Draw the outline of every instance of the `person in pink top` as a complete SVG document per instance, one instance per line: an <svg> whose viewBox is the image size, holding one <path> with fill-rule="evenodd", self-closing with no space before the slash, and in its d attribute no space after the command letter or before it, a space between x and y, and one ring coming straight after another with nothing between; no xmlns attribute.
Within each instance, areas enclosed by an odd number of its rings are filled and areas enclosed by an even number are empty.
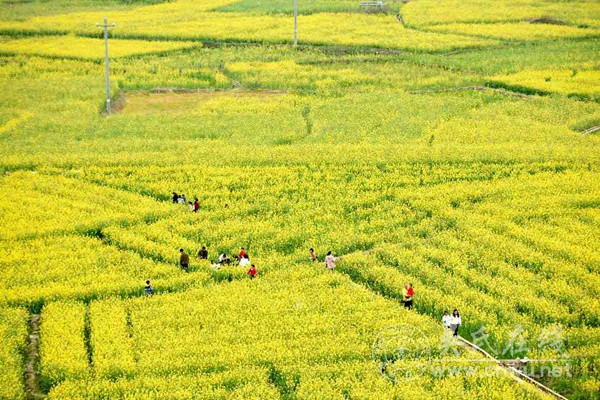
<svg viewBox="0 0 600 400"><path fill-rule="evenodd" d="M326 268L329 270L334 270L335 268L335 257L333 256L331 251L329 251L326 256L325 259Z"/></svg>

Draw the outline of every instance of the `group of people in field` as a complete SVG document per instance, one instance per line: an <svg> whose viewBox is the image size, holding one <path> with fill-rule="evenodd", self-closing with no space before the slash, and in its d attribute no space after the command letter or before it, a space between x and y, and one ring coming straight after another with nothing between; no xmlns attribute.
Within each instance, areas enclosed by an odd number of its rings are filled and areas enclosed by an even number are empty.
<svg viewBox="0 0 600 400"><path fill-rule="evenodd" d="M336 258L333 256L332 251L328 251L324 260L326 269L332 271L335 269ZM318 256L314 248L310 248L309 251L309 255L310 259L313 263L318 262Z"/></svg>
<svg viewBox="0 0 600 400"><path fill-rule="evenodd" d="M444 327L451 330L454 336L458 336L458 330L462 323L459 311L455 308L452 313L453 314L449 314L448 310L445 310L442 317L442 323ZM412 283L405 283L403 290L403 303L405 308L412 311L415 292Z"/></svg>
<svg viewBox="0 0 600 400"><path fill-rule="evenodd" d="M218 270L224 266L232 264L232 260L240 266L245 268L249 266L247 273L251 280L255 278L258 272L254 264L250 262L249 256L245 249L242 247L237 255L230 256L224 252L219 255L216 262L211 262L211 265ZM451 315L446 309L442 317L442 323L444 327L451 330L454 336L458 336L458 330L462 323L461 317L457 309L454 309ZM412 311L415 293L412 283L405 283L403 290L403 300L404 308ZM185 272L189 272L190 257L181 247L180 251L180 266ZM330 271L334 270L336 266L336 258L333 256L332 251L328 251L324 260L325 268ZM197 257L201 260L209 260L209 253L207 247L203 246L197 251ZM186 204L186 198L184 194L179 194L173 192L172 202L176 204ZM191 212L198 212L199 208L199 202L197 196L193 203L188 201L188 206ZM314 248L309 248L309 258L314 263L318 262L319 258ZM152 296L154 292L149 279L147 280L145 287L146 296Z"/></svg>
<svg viewBox="0 0 600 400"><path fill-rule="evenodd" d="M224 252L219 255L216 262L212 261L211 264L214 268L219 269L224 266L232 264L232 257L234 265L236 263L242 267L249 267L247 273L252 280L257 274L257 270L255 265L250 263L249 255L242 246L238 255L233 255L231 258L228 254ZM182 249L180 249L180 266L185 272L189 272L190 256ZM201 260L208 260L209 256L208 250L206 246L202 246L197 253L197 257Z"/></svg>
<svg viewBox="0 0 600 400"><path fill-rule="evenodd" d="M454 309L451 315L448 312L448 310L445 310L442 317L442 321L444 328L450 329L453 333L453 336L458 336L458 330L462 323L462 320L460 314L457 309Z"/></svg>
<svg viewBox="0 0 600 400"><path fill-rule="evenodd" d="M185 194L179 194L173 191L172 196L172 203L177 204L186 205L186 202L189 210L190 211L196 213L199 211L200 207L199 201L198 197L195 197L193 202L191 201L187 201Z"/></svg>

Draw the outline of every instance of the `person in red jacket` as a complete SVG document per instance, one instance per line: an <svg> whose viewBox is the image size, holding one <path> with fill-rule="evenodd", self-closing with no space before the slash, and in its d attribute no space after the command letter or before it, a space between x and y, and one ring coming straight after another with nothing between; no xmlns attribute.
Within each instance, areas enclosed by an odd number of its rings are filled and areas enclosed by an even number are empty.
<svg viewBox="0 0 600 400"><path fill-rule="evenodd" d="M254 264L252 264L250 269L249 269L247 273L250 277L252 280L257 274L257 270Z"/></svg>
<svg viewBox="0 0 600 400"><path fill-rule="evenodd" d="M196 213L198 212L200 207L198 198L195 198L195 200L193 206L193 212Z"/></svg>
<svg viewBox="0 0 600 400"><path fill-rule="evenodd" d="M239 258L240 260L244 258L247 254L244 248L242 247L240 252L239 254Z"/></svg>
<svg viewBox="0 0 600 400"><path fill-rule="evenodd" d="M409 282L407 290L407 295L410 301L409 302L409 309L412 309L413 305L414 295L414 289L411 282L410 284Z"/></svg>

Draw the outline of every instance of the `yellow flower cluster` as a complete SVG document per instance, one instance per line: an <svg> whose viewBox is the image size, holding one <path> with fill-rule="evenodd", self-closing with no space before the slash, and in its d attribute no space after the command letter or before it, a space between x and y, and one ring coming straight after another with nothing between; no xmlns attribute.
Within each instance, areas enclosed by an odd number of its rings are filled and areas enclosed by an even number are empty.
<svg viewBox="0 0 600 400"><path fill-rule="evenodd" d="M129 223L146 219L151 220L172 211L163 204L157 202L150 198L96 185L85 183L60 176L46 176L33 171L11 173L3 178L0 184L4 200L0 204L0 211L9 224L3 224L0 228L0 238L5 239L25 238L48 234L70 233L74 231L85 234L91 234L101 226L114 223ZM45 207L46 204L52 204L51 208Z"/></svg>
<svg viewBox="0 0 600 400"><path fill-rule="evenodd" d="M492 81L512 86L524 87L533 91L538 91L542 93L557 93L569 95L576 95L592 97L596 99L600 98L600 86L597 84L600 79L600 71L596 69L588 69L580 70L574 69L572 70L526 70L513 74L501 76L495 76L491 77Z"/></svg>
<svg viewBox="0 0 600 400"><path fill-rule="evenodd" d="M2 308L0 311L0 342L3 344L0 347L0 398L4 399L19 400L26 398L23 389L23 372L22 368L24 364L23 356L26 343L27 329L27 314L24 309L8 308Z"/></svg>
<svg viewBox="0 0 600 400"><path fill-rule="evenodd" d="M85 299L103 297L117 294L134 296L143 294L143 286L146 279L156 280L155 285L156 291L168 291L180 289L193 284L201 284L211 279L208 273L198 271L188 274L181 271L175 259L171 264L157 262L130 251L123 251L114 246L96 239L77 236L55 236L31 240L13 241L3 244L0 254L0 304L41 304L45 301L69 298Z"/></svg>
<svg viewBox="0 0 600 400"><path fill-rule="evenodd" d="M128 316L124 307L113 300L93 302L90 306L91 347L93 351L93 365L95 376L99 378L114 380L119 377L132 375L135 371L135 364L131 333L127 324Z"/></svg>
<svg viewBox="0 0 600 400"><path fill-rule="evenodd" d="M488 23L493 22L514 22L529 19L543 19L565 23L571 23L575 25L584 24L596 27L600 27L600 8L597 3L584 1L571 4L551 1L531 2L508 2L500 3L490 0L443 0L439 1L433 0L419 0L406 5L402 9L402 13L406 21L412 25L432 25L445 23L470 22Z"/></svg>
<svg viewBox="0 0 600 400"><path fill-rule="evenodd" d="M40 336L41 343L40 352L41 386L47 390L67 377L72 378L83 379L89 376L90 372L88 361L88 355L85 344L85 331L84 324L86 316L86 307L83 303L67 302L48 303L43 309Z"/></svg>
<svg viewBox="0 0 600 400"><path fill-rule="evenodd" d="M539 40L569 37L577 37L596 36L600 34L600 29L588 29L564 25L534 24L527 22L520 22L518 23L494 23L484 24L480 23L466 24L449 24L433 25L427 28L436 32L445 32L449 33L462 34L508 40Z"/></svg>

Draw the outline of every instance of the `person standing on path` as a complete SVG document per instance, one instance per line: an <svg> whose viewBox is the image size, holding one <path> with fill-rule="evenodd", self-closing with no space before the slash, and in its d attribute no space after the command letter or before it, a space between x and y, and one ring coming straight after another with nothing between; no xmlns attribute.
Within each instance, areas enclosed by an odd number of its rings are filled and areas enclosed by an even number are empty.
<svg viewBox="0 0 600 400"><path fill-rule="evenodd" d="M185 253L183 249L180 249L180 265L185 272L189 272L189 255L186 253Z"/></svg>
<svg viewBox="0 0 600 400"><path fill-rule="evenodd" d="M333 271L335 268L335 257L333 256L331 251L328 251L328 252L325 258L325 264L327 269Z"/></svg>
<svg viewBox="0 0 600 400"><path fill-rule="evenodd" d="M450 329L451 320L451 316L449 314L447 310L445 310L442 317L442 321L444 328Z"/></svg>
<svg viewBox="0 0 600 400"><path fill-rule="evenodd" d="M462 324L462 320L459 313L457 309L454 309L450 320L450 328L453 332L453 336L457 336L458 334L458 330L461 324Z"/></svg>

